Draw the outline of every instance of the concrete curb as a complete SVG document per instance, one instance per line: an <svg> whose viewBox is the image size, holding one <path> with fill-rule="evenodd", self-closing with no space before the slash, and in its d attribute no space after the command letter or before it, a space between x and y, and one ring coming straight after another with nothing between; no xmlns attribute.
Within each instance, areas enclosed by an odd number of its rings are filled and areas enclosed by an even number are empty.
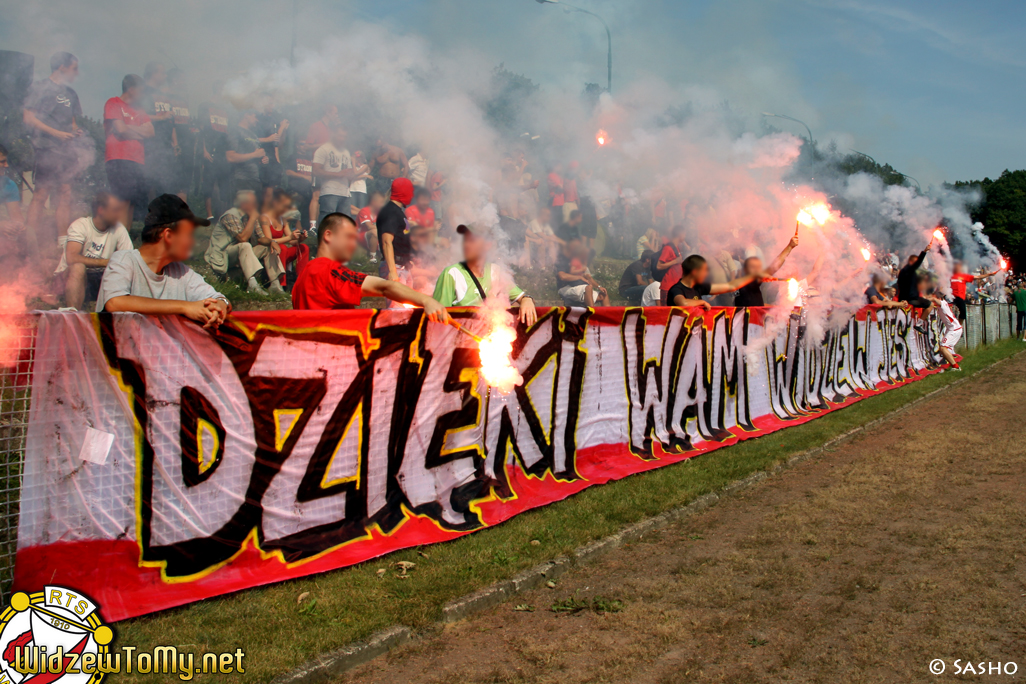
<svg viewBox="0 0 1026 684"><path fill-rule="evenodd" d="M718 491L702 495L684 506L675 508L633 524L612 535L596 540L576 549L569 557L560 557L525 570L512 577L451 601L443 606L441 623L453 623L498 605L515 595L539 587L579 565L595 561L630 542L642 539L645 534L665 528L678 521L713 506L724 496L740 492L813 457L840 445L912 408L920 403L960 385L1022 354L1025 350L1013 354L967 376L928 393L878 418L844 433L814 448L798 453L766 470L757 471L739 480L729 483ZM271 684L319 684L386 653L393 648L418 638L419 634L409 627L397 625L376 633L365 641L357 642L315 658L297 669L273 679Z"/></svg>

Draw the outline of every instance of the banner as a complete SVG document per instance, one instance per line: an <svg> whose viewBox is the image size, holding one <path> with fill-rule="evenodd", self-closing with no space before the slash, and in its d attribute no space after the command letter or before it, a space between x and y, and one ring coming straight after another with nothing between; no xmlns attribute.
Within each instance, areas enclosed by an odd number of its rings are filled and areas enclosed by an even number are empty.
<svg viewBox="0 0 1026 684"><path fill-rule="evenodd" d="M451 327L428 322L419 310L239 313L213 335L181 317L44 313L38 322L14 589L34 592L47 583L78 588L102 606L104 620L115 621L233 591L355 564L400 548L451 540L594 486L809 420L873 394L922 377L939 363L937 323L927 320L919 330L906 312L868 307L816 339L799 312L764 309L548 309L530 330L519 328L513 359L525 383L506 396L483 383L474 340ZM472 309L455 309L452 314L473 332L484 333Z"/></svg>

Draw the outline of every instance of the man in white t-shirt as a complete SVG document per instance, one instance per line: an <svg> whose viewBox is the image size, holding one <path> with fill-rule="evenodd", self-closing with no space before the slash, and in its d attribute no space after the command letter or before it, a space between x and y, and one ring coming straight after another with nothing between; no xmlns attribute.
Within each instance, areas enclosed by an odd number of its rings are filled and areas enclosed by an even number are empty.
<svg viewBox="0 0 1026 684"><path fill-rule="evenodd" d="M92 203L92 216L79 218L69 226L65 248L55 274L64 277L66 305L81 310L85 302L96 299L103 273L112 255L117 251L132 250L133 245L127 230L119 220L126 208L123 201L106 192L100 192Z"/></svg>
<svg viewBox="0 0 1026 684"><path fill-rule="evenodd" d="M318 225L328 214L335 213L350 214L350 183L367 171L366 165L354 169L350 152L346 149L347 131L339 125L332 130L331 140L318 148L313 157L313 174L316 178L320 192Z"/></svg>

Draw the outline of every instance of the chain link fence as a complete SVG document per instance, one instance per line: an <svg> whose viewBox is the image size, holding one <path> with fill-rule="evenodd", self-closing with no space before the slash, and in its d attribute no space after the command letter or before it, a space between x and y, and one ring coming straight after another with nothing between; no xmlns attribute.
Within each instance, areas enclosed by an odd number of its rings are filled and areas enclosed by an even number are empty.
<svg viewBox="0 0 1026 684"><path fill-rule="evenodd" d="M31 375L34 353L37 318L32 315L0 321L0 605L5 605L9 601L17 544L20 491L31 390ZM1015 309L1005 304L995 305L968 305L963 337L956 348L962 351L969 350L1013 336L1015 329Z"/></svg>

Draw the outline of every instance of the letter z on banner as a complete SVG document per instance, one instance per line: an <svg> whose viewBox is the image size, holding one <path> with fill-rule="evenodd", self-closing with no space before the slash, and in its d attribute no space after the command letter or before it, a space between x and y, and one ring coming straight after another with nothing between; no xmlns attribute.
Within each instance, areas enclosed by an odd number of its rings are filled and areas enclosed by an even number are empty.
<svg viewBox="0 0 1026 684"><path fill-rule="evenodd" d="M118 620L257 585L352 565L398 549L453 539L602 483L658 467L804 421L933 372L939 360L936 323L919 331L905 313L869 307L817 341L809 337L800 315L768 309L714 309L703 314L677 309L548 309L530 330L519 329L513 357L525 383L507 397L489 388L481 377L475 342L450 327L428 323L420 311L267 312L239 314L212 336L183 318L114 314L44 314L39 316L14 586L31 592L48 583L77 587L101 604L105 620ZM481 331L472 310L453 310L466 326Z"/></svg>

